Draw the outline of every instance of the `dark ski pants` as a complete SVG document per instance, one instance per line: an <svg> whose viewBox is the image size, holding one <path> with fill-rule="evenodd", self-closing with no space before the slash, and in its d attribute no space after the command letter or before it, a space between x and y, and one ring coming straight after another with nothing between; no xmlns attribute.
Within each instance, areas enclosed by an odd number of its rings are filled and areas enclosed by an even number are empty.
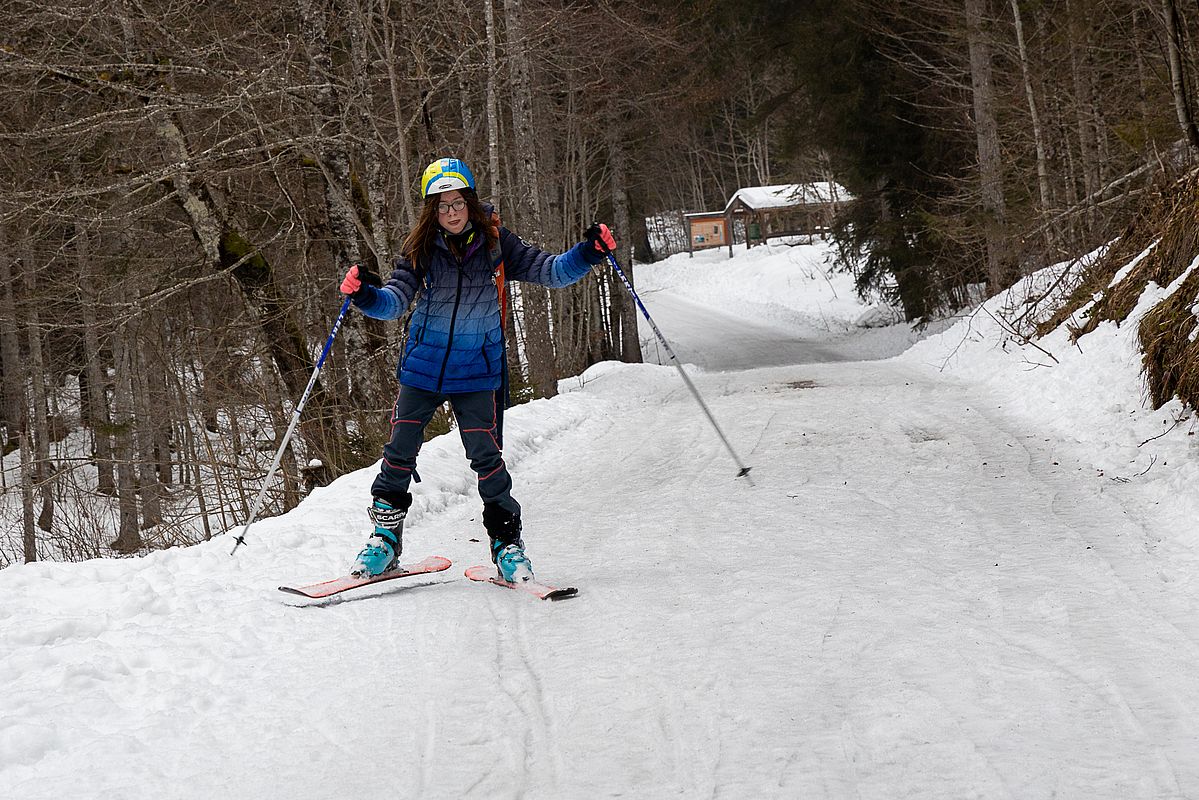
<svg viewBox="0 0 1199 800"><path fill-rule="evenodd" d="M502 430L502 407L497 402L497 392L487 391L448 394L431 392L402 385L393 411L391 439L385 447L381 469L372 486L372 496L408 493L426 427L438 407L448 399L454 412L468 459L478 478L478 491L484 503L492 503L515 515L520 515L520 506L511 495L512 481L501 454Z"/></svg>

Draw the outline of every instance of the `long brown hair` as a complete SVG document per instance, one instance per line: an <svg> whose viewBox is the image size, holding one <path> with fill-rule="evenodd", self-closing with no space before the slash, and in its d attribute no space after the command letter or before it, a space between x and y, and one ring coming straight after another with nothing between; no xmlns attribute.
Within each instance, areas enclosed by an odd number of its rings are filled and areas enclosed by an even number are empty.
<svg viewBox="0 0 1199 800"><path fill-rule="evenodd" d="M410 261L419 273L422 269L422 263L431 251L440 232L437 207L441 201L439 192L425 197L417 223L405 238L401 248L401 255ZM467 205L468 217L475 231L483 231L487 237L487 247L492 248L499 236L499 228L486 212L477 194L473 189L464 189L459 190Z"/></svg>

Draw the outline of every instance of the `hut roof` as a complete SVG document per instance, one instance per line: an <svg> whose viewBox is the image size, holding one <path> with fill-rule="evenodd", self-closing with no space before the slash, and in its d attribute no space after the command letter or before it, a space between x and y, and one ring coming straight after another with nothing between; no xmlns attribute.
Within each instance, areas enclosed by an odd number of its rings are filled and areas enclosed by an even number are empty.
<svg viewBox="0 0 1199 800"><path fill-rule="evenodd" d="M821 182L751 187L744 187L736 191L725 206L725 214L739 201L751 209L756 210L823 204L852 199L852 195L836 182Z"/></svg>

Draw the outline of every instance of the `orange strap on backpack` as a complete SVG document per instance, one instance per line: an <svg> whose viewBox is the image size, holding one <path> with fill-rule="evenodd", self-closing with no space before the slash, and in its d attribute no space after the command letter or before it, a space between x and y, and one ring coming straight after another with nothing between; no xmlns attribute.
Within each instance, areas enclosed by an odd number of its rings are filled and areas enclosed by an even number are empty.
<svg viewBox="0 0 1199 800"><path fill-rule="evenodd" d="M492 229L490 233L494 233L494 245L489 248L488 253L494 272L494 277L497 288L499 305L501 316L502 331L506 333L507 311L505 273L505 269L499 237L500 233L501 221L499 214L493 211L491 217Z"/></svg>

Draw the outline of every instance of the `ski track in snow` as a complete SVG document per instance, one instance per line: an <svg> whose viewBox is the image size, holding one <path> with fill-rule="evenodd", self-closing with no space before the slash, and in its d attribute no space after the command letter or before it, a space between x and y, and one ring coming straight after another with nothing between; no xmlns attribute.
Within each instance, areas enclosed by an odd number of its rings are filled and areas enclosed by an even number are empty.
<svg viewBox="0 0 1199 800"><path fill-rule="evenodd" d="M557 399L512 410L505 437L533 564L546 580L580 586L578 598L547 604L462 577L463 568L488 558L472 480L454 436L426 445L404 556L441 553L455 561L450 571L368 588L335 602L295 604L273 589L278 583L328 577L345 568L368 531L364 510L372 471L343 477L288 515L255 524L247 547L231 560L227 540L121 561L34 565L0 571L1 795L25 798L488 798L1112 798L1199 798L1199 633L1195 586L1146 548L1152 534L1099 482L1085 480L1042 433L1008 417L979 391L896 362L850 362L856 343L786 344L788 364L738 371L769 336L728 316L691 324L693 305L663 302L649 307L664 330L690 336L678 350L710 359L691 376L753 473L754 487L734 477L736 468L672 368L599 365Z"/></svg>

